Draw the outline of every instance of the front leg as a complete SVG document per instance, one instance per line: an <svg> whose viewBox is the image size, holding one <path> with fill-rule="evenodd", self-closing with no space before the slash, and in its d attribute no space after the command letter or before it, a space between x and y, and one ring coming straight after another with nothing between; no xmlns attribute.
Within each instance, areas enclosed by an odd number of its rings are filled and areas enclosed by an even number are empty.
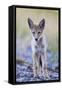
<svg viewBox="0 0 62 90"><path fill-rule="evenodd" d="M36 59L37 59L35 54L33 54L33 73L35 78L37 76L36 67Z"/></svg>
<svg viewBox="0 0 62 90"><path fill-rule="evenodd" d="M41 57L38 52L37 59L36 63L37 65L37 74L40 78L41 76L41 66L40 62L43 62L39 60L41 60Z"/></svg>

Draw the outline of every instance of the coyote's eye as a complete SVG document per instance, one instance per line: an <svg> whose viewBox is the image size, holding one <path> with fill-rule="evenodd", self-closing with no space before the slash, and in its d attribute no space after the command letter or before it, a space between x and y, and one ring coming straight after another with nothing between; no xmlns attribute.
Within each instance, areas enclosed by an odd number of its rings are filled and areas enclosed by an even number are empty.
<svg viewBox="0 0 62 90"><path fill-rule="evenodd" d="M31 32L34 34L35 34L35 32Z"/></svg>
<svg viewBox="0 0 62 90"><path fill-rule="evenodd" d="M39 35L41 32L38 32Z"/></svg>

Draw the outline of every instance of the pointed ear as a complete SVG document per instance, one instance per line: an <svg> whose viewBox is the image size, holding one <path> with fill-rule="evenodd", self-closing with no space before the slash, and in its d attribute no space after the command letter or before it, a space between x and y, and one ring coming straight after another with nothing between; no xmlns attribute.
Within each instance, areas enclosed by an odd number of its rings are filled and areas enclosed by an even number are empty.
<svg viewBox="0 0 62 90"><path fill-rule="evenodd" d="M44 29L45 25L45 19L42 19L39 24L40 29Z"/></svg>
<svg viewBox="0 0 62 90"><path fill-rule="evenodd" d="M34 25L32 20L29 18L28 17L28 22L30 29L32 29Z"/></svg>

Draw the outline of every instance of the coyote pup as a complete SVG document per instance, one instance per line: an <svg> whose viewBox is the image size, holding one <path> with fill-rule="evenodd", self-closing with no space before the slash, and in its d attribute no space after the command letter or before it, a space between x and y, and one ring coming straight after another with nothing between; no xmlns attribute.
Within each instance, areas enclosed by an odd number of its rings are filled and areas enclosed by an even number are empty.
<svg viewBox="0 0 62 90"><path fill-rule="evenodd" d="M45 19L42 19L39 24L40 25L35 25L31 19L29 17L28 20L29 28L31 29L32 35L32 52L33 56L32 54L33 58L33 71L34 77L40 76L38 77L43 76L46 78L48 78L47 65L47 57L46 52L47 50L46 39L43 33L43 32L45 25Z"/></svg>

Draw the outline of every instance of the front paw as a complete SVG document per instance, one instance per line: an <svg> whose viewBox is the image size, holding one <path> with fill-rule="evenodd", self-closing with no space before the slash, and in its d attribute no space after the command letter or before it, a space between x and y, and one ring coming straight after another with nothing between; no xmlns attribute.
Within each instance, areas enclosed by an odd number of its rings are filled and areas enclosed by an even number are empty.
<svg viewBox="0 0 62 90"><path fill-rule="evenodd" d="M45 80L49 80L50 78L48 74L45 74L44 78Z"/></svg>

